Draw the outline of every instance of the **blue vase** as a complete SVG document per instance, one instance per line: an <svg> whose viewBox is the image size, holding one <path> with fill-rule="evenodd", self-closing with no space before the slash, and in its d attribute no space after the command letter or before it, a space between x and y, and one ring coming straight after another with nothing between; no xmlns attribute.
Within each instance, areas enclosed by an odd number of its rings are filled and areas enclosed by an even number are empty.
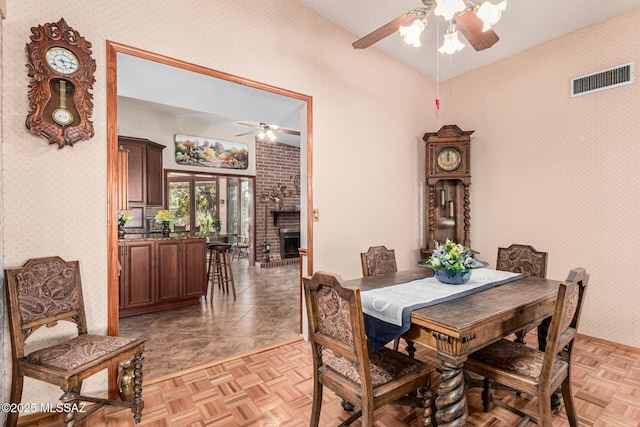
<svg viewBox="0 0 640 427"><path fill-rule="evenodd" d="M465 284L470 281L471 275L471 270L452 270L438 269L434 268L433 270L436 279L440 282L445 284L458 285Z"/></svg>

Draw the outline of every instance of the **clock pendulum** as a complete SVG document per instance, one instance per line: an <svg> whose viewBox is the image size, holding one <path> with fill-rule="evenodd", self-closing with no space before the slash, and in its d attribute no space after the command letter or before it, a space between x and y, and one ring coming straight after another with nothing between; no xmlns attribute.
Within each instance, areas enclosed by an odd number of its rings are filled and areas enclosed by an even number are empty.
<svg viewBox="0 0 640 427"><path fill-rule="evenodd" d="M67 109L66 102L66 97L67 89L66 85L67 81L63 79L59 79L59 107L54 110L52 114L52 117L54 121L62 126L66 126L72 123L74 118L71 112Z"/></svg>

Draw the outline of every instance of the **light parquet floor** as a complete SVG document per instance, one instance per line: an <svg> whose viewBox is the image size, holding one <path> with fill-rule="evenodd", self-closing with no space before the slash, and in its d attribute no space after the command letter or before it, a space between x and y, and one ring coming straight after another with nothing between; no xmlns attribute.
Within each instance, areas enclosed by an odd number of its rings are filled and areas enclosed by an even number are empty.
<svg viewBox="0 0 640 427"><path fill-rule="evenodd" d="M312 362L309 343L300 340L265 351L247 355L161 381L145 384L143 391L145 406L140 426L210 426L214 427L247 426L273 427L278 426L308 426L312 400ZM633 349L579 336L574 349L573 380L575 399L582 427L640 427L640 349ZM490 412L484 413L481 406L480 390L473 389L468 392L469 402L468 426L489 427L515 426L518 421L517 417L505 409L493 405ZM407 426L418 427L420 423L416 411L409 408L388 405L376 411L376 426ZM103 408L78 425L91 427L134 426L131 414L127 409ZM325 388L320 426L335 426L347 417L340 404L340 399ZM535 408L536 402L509 393L496 391L494 396L526 410ZM554 426L562 427L569 426L562 407L554 415ZM417 357L423 360L435 360L434 352L419 347ZM24 425L31 427L49 427L54 425L52 419ZM535 337L528 336L528 342L536 342ZM352 425L357 427L362 424L358 421Z"/></svg>

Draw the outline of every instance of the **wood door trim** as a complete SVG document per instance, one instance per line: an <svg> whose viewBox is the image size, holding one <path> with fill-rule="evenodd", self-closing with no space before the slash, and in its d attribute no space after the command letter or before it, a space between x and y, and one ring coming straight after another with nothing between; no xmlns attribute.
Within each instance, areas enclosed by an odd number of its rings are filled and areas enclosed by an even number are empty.
<svg viewBox="0 0 640 427"><path fill-rule="evenodd" d="M118 287L117 262L118 258L117 219L117 157L118 143L117 120L117 54L122 53L210 76L262 90L300 100L306 102L307 148L307 242L306 246L307 254L307 269L310 276L313 271L313 211L312 172L313 160L312 137L313 130L312 105L312 97L307 95L244 78L165 56L107 40L106 45L107 67L107 86L106 90L107 106L107 217L108 309L108 334L118 336L119 311L118 306ZM112 398L116 395L116 385L117 369L111 368L109 372L109 393Z"/></svg>

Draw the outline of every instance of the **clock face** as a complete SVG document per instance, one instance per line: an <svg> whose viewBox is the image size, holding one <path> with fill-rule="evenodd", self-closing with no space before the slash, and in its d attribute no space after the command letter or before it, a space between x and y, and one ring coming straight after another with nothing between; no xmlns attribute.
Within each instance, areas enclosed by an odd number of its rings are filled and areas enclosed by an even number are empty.
<svg viewBox="0 0 640 427"><path fill-rule="evenodd" d="M55 110L54 110L52 114L52 117L55 122L63 126L69 125L73 120L73 115L67 110L63 108L59 108Z"/></svg>
<svg viewBox="0 0 640 427"><path fill-rule="evenodd" d="M54 70L63 74L71 74L78 70L79 65L78 62L78 58L70 50L60 47L51 47L46 54L46 60L48 65Z"/></svg>
<svg viewBox="0 0 640 427"><path fill-rule="evenodd" d="M452 171L456 169L460 166L462 160L460 151L455 148L451 147L447 147L440 151L437 158L437 163L440 168L444 171Z"/></svg>

